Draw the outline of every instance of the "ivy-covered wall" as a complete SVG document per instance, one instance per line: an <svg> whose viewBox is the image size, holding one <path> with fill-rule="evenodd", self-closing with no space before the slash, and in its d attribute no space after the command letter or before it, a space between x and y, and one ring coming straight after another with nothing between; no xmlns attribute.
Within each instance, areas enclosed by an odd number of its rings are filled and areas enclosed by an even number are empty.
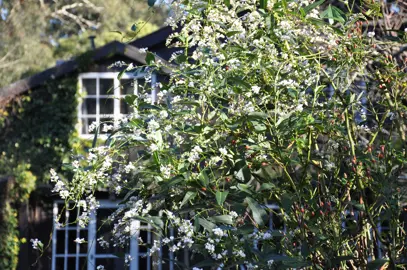
<svg viewBox="0 0 407 270"><path fill-rule="evenodd" d="M0 108L0 179L3 179L0 195L2 203L0 207L0 270L12 270L17 268L19 248L21 244L29 246L29 239L22 238L19 234L18 214L18 210L22 205L27 203L31 193L40 185L49 182L48 172L51 167L56 169L60 168L62 163L69 161L73 149L81 149L81 143L76 132L78 98L77 89L77 74L71 74L69 77L52 81L41 87L30 91L16 98L4 107Z"/></svg>

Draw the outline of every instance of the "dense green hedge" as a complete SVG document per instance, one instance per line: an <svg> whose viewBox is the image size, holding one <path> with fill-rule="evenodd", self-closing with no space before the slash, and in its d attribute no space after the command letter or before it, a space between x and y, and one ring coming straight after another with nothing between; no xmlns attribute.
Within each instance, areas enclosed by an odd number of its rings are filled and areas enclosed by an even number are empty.
<svg viewBox="0 0 407 270"><path fill-rule="evenodd" d="M17 210L20 204L27 202L31 193L38 183L44 183L49 180L48 173L50 167L57 168L70 159L72 149L81 149L81 143L75 131L75 125L77 121L77 111L78 101L76 76L57 80L16 98L0 110L0 176L11 177L12 181L9 192L2 188L1 195L3 203L1 208L0 241L0 270L16 269L18 261L18 255L20 241L29 241L29 239L19 239Z"/></svg>

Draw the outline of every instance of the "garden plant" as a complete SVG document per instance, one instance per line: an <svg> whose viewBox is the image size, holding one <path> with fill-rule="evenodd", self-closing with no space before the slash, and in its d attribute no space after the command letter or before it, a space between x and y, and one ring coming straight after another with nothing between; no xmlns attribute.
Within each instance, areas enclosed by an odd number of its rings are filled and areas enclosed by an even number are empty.
<svg viewBox="0 0 407 270"><path fill-rule="evenodd" d="M171 2L172 17L168 19L169 25L183 28L171 36L167 44L184 49L173 54L170 67L146 51L146 67L127 67L126 72L146 72L147 84L151 79L151 74L171 70L157 86L157 96L152 95L149 89L124 98L133 108L133 112L116 124L103 145L95 143L103 126L94 126L95 144L86 156L82 156L69 165L74 173L73 179L65 180L52 170L54 189L66 202L66 207L78 207L81 212L77 222L86 227L90 213L98 208L95 191L106 187L123 198L119 208L109 219L112 223L112 239L99 239L99 243L126 246L137 229L132 225L134 220L150 224L156 240L147 247L155 262L174 263L177 269L238 269L239 265L251 269L353 269L402 268L406 237L400 217L403 210L403 189L400 180L405 173L406 155L406 95L407 85L404 59L396 58L385 51L394 42L379 38L376 30L370 23L380 15L380 4L363 0L357 13L351 1L342 1L340 6L306 0L184 0ZM397 38L405 38L403 31ZM168 251L176 255L170 258Z"/></svg>

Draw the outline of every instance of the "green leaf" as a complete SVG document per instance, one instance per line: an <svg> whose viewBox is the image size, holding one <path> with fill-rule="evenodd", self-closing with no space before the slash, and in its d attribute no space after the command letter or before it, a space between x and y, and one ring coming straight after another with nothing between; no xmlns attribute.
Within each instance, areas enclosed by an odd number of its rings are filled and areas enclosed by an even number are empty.
<svg viewBox="0 0 407 270"><path fill-rule="evenodd" d="M237 187L238 189L251 195L254 193L250 190L250 189L248 185L244 184L238 184Z"/></svg>
<svg viewBox="0 0 407 270"><path fill-rule="evenodd" d="M138 98L137 95L126 95L124 98L124 100L127 104L132 105L134 105L135 100Z"/></svg>
<svg viewBox="0 0 407 270"><path fill-rule="evenodd" d="M160 229L164 228L164 223L161 218L161 217L156 216L152 216L148 218L150 218L150 219L154 224L155 225L160 228L162 228Z"/></svg>
<svg viewBox="0 0 407 270"><path fill-rule="evenodd" d="M383 259L379 259L372 261L367 264L367 269L372 270L381 269L382 266L383 268L383 265L389 262L389 260Z"/></svg>
<svg viewBox="0 0 407 270"><path fill-rule="evenodd" d="M227 197L229 193L229 191L225 191L221 192L222 191L217 191L216 194L216 200L218 204L218 205L222 206Z"/></svg>
<svg viewBox="0 0 407 270"><path fill-rule="evenodd" d="M312 10L319 6L320 5L326 1L324 0L321 0L317 1L303 8L304 12L307 14Z"/></svg>
<svg viewBox="0 0 407 270"><path fill-rule="evenodd" d="M203 218L199 218L199 224L203 226L207 231L212 232L212 231L216 226L215 224Z"/></svg>
<svg viewBox="0 0 407 270"><path fill-rule="evenodd" d="M201 171L200 176L199 174L199 179L202 185L206 187L208 186L209 182L209 178L206 172L205 171Z"/></svg>
<svg viewBox="0 0 407 270"><path fill-rule="evenodd" d="M284 193L281 197L281 202L282 206L285 211L285 212L290 213L291 211L291 207L293 203L293 201L291 197L291 196L286 193Z"/></svg>
<svg viewBox="0 0 407 270"><path fill-rule="evenodd" d="M253 218L255 221L259 226L263 226L264 224L264 219L267 219L268 215L266 211L260 205L257 201L250 197L246 197L246 200L248 204L249 209L252 211L253 217Z"/></svg>
<svg viewBox="0 0 407 270"><path fill-rule="evenodd" d="M155 57L153 53L149 52L147 52L145 60L148 65L150 65L155 62Z"/></svg>
<svg viewBox="0 0 407 270"><path fill-rule="evenodd" d="M148 6L153 7L156 1L157 0L148 0Z"/></svg>
<svg viewBox="0 0 407 270"><path fill-rule="evenodd" d="M310 250L307 242L303 242L301 245L301 256L302 254L303 258L307 258L309 256L310 252Z"/></svg>
<svg viewBox="0 0 407 270"><path fill-rule="evenodd" d="M267 6L267 0L260 0L260 8L266 10Z"/></svg>
<svg viewBox="0 0 407 270"><path fill-rule="evenodd" d="M249 118L247 119L258 119L263 120L268 118L268 115L266 113L262 112L252 112L250 113L249 113L247 117Z"/></svg>
<svg viewBox="0 0 407 270"><path fill-rule="evenodd" d="M331 25L336 21L343 23L345 22L344 16L345 16L343 12L338 8L330 4L326 10L321 13L321 17L323 18L327 18L329 21L329 22Z"/></svg>
<svg viewBox="0 0 407 270"><path fill-rule="evenodd" d="M238 180L243 181L244 181L248 182L251 178L252 176L249 168L245 165L237 172L235 176Z"/></svg>
<svg viewBox="0 0 407 270"><path fill-rule="evenodd" d="M118 75L118 80L120 80L125 72L126 72L126 69L124 69L121 71L120 72Z"/></svg>
<svg viewBox="0 0 407 270"><path fill-rule="evenodd" d="M194 267L199 268L206 267L219 266L220 263L212 260L213 259L208 259L204 260L194 265Z"/></svg>
<svg viewBox="0 0 407 270"><path fill-rule="evenodd" d="M217 223L222 223L226 224L231 225L233 224L233 220L231 216L227 215L218 215L220 216L216 216L210 217L210 220Z"/></svg>
<svg viewBox="0 0 407 270"><path fill-rule="evenodd" d="M227 35L225 36L230 37L237 34L241 33L241 31L230 31L225 34Z"/></svg>
<svg viewBox="0 0 407 270"><path fill-rule="evenodd" d="M185 194L185 195L181 203L180 207L181 207L187 203L189 201L193 199L194 199L195 195L196 197L197 192L189 191Z"/></svg>

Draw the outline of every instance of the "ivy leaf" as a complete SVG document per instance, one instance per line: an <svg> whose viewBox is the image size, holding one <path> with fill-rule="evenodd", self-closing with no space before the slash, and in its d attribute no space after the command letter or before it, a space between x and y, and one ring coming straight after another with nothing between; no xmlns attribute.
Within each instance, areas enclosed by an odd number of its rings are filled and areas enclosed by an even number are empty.
<svg viewBox="0 0 407 270"><path fill-rule="evenodd" d="M246 200L248 204L248 206L252 212L253 216L253 218L255 221L259 226L263 226L264 224L263 218L264 219L266 219L268 216L266 211L260 205L257 201L250 197L246 197Z"/></svg>
<svg viewBox="0 0 407 270"><path fill-rule="evenodd" d="M229 191L223 191L225 192L217 191L216 194L216 200L218 204L218 205L222 206L227 197L229 193Z"/></svg>

